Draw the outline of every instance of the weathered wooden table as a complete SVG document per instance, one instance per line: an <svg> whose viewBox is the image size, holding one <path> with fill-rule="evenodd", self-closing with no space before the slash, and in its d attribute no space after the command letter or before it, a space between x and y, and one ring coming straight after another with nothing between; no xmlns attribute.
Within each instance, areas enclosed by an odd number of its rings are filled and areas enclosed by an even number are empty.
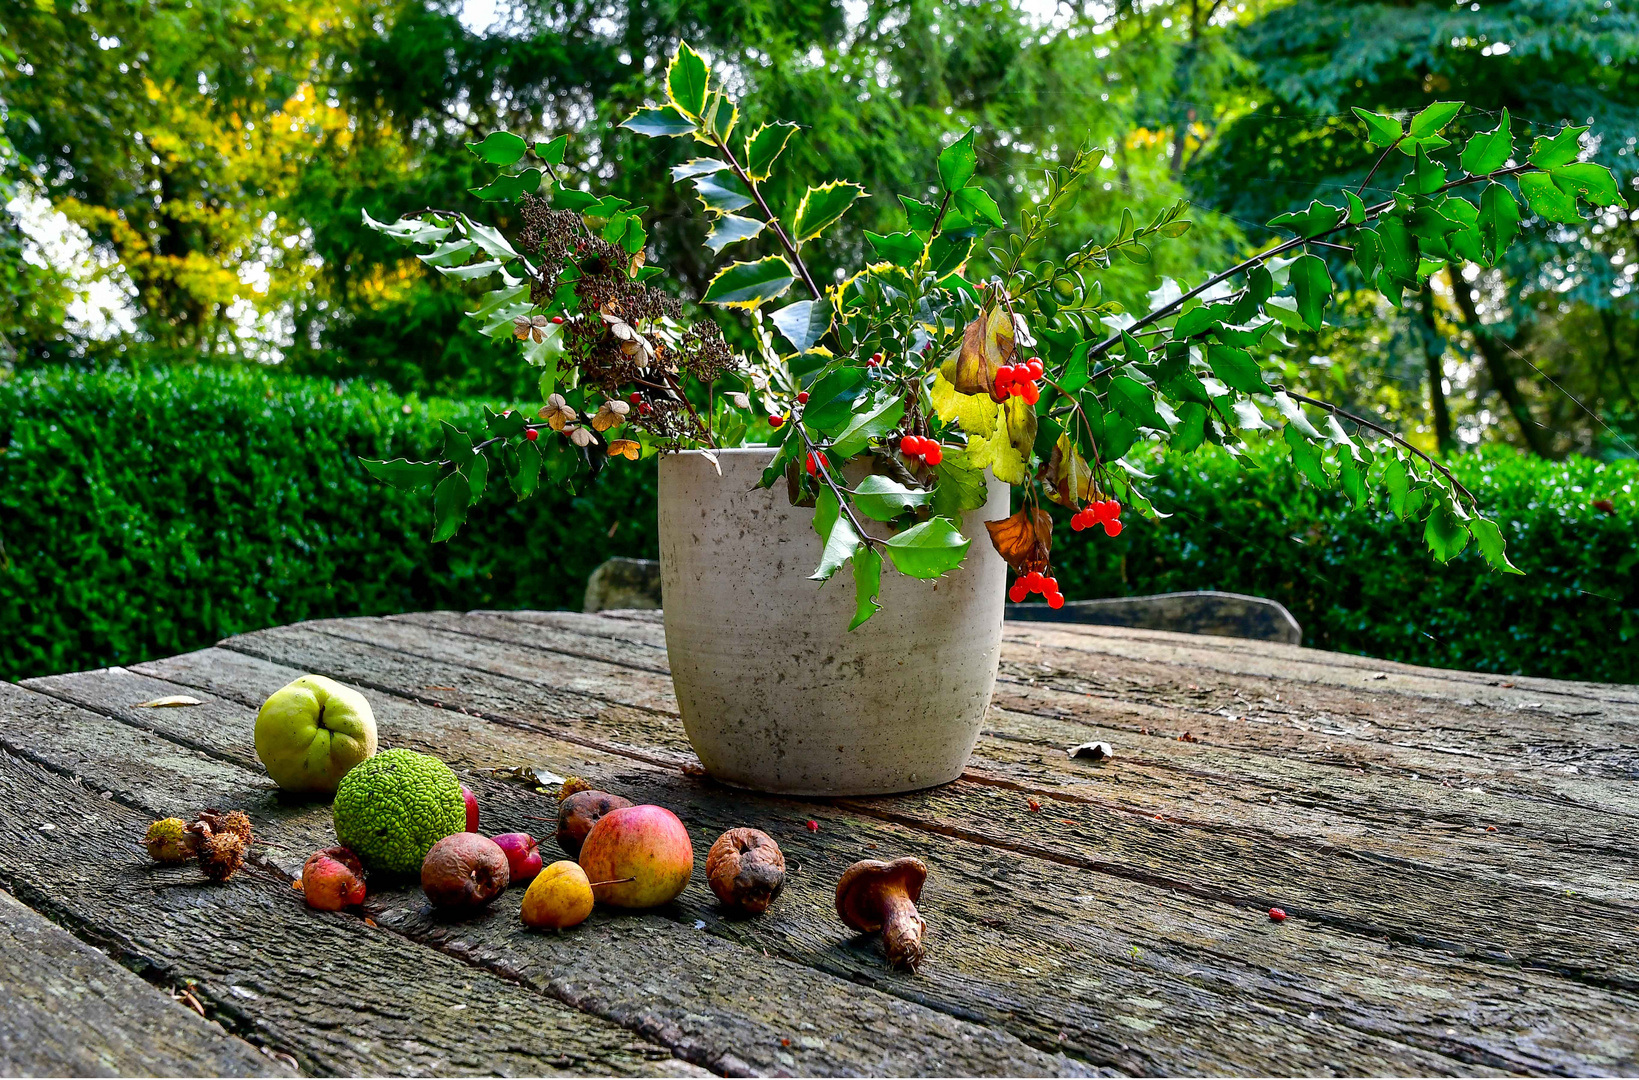
<svg viewBox="0 0 1639 1080"><path fill-rule="evenodd" d="M674 709L656 614L515 613L429 614L309 623L246 635L205 651L134 666L0 686L0 1052L0 1073L552 1073L901 1074L1634 1072L1639 1066L1639 864L1636 854L1639 689L1437 671L1282 646L1130 630L1010 623L993 716L965 778L938 790L897 797L812 801L750 796L699 778ZM413 885L375 891L361 915L309 912L290 883L308 851L333 843L328 806L280 798L252 754L252 718L263 697L306 670L358 685L372 697L384 743L441 755L481 797L485 830L530 829L554 806L529 773L578 774L629 798L672 806L691 829L698 861L721 829L754 824L780 841L793 870L784 898L759 920L721 918L700 878L674 906L644 915L603 912L562 936L524 931L515 888L481 918L451 922L433 915ZM833 914L833 883L855 858L905 854L928 862L929 961L916 976L885 969L876 939L855 938ZM270 846L227 886L208 886L193 868L152 869L134 842L150 818L209 806L246 808ZM1069 760L1066 746L1107 740L1112 761ZM165 695L194 695L198 707L137 708Z"/></svg>

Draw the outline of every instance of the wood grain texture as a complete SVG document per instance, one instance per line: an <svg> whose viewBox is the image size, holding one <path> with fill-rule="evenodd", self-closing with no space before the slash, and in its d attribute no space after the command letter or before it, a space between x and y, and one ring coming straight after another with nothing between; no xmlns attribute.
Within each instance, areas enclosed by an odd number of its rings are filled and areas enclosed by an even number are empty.
<svg viewBox="0 0 1639 1080"><path fill-rule="evenodd" d="M36 1075L113 1076L144 1075L205 1076L289 1076L293 1071L213 1024L8 895L0 891L0 1071L5 1076Z"/></svg>
<svg viewBox="0 0 1639 1080"><path fill-rule="evenodd" d="M300 627L277 634L277 649L295 651L302 668L339 661L331 675L384 686L396 682L454 701L475 693L507 710L504 726L483 723L455 709L406 704L393 721L396 731L435 752L578 772L632 796L671 805L690 823L700 852L718 828L751 821L771 831L804 870L793 880L793 896L809 896L750 924L723 923L707 907L697 909L709 932L730 933L828 971L863 978L962 1014L982 1016L1032 1041L1042 1040L1122 1071L1304 1071L1296 1044L1362 1071L1449 1071L1463 1063L1526 1071L1571 1070L1633 1057L1633 998L1510 967L1501 969L1307 927L1298 940L1253 912L1172 892L1164 882L1100 879L1050 852L1036 858L961 836L942 836L923 820L883 820L795 801L765 799L712 788L673 772L548 738L533 716L562 711L554 693L500 680L490 683L458 665L430 666L408 649L415 641L395 631L395 646L374 651ZM829 883L858 855L912 850L935 866L941 884L931 916L942 940L938 964L908 985L883 976L873 943L850 943L845 951L813 931L825 923ZM255 698L297 673L293 667L255 673L255 660L233 660L208 652L143 666L183 685ZM512 807L494 828L515 826L536 802L530 793L484 784L486 806ZM1608 1027L1614 1002L1622 1030L1592 1048L1580 1023L1565 1027L1562 1018L1577 1013ZM1400 1048L1363 1041L1356 1024L1406 1043ZM630 740L638 710L626 710L614 737ZM1435 1048L1447 1061L1407 1058L1412 1046ZM1138 1001L1155 1003L1168 1023L1132 1011ZM1538 1037L1560 1048L1557 1065L1540 1055ZM1267 1027L1273 1013L1289 1026L1277 1037ZM1034 817L1018 805L1010 810L1030 830ZM821 822L817 835L802 828L804 814ZM1424 1009L1429 999L1449 1001L1449 1009ZM806 875L819 866L825 868L817 887ZM1111 1041L1112 1031L1144 1034ZM427 689L461 684L459 693ZM1533 1031L1529 1050L1518 1038ZM585 723L570 724L584 738Z"/></svg>
<svg viewBox="0 0 1639 1080"><path fill-rule="evenodd" d="M803 1073L1085 1074L1087 1067L1056 1052L1039 1053L1009 1035L888 994L871 991L717 935L701 934L683 911L628 915L598 912L590 923L565 936L527 933L518 921L519 889L469 923L434 914L414 882L372 880L366 911L382 927L403 934L399 979L417 981L423 955L474 966L513 985L514 999L583 1009L719 1072L739 1075L796 1070ZM240 699L219 696L121 669L52 677L32 684L49 693L51 724L0 725L0 745L60 772L74 772L94 787L117 792L157 814L186 812L204 797L240 789L251 797L218 801L247 809L259 833L276 845L262 856L264 865L278 873L294 928L314 919L361 927L356 918L309 913L287 884L310 850L334 843L328 805L282 799L240 762L249 752L256 703L300 673L228 654L240 664L217 666ZM399 745L438 753L460 768L520 763L516 732L452 713L372 694L379 725ZM181 763L157 754L148 768L130 766L156 737L124 720L128 714L156 724L136 703L182 692L202 699L199 707L165 710L162 726L192 746L209 748ZM486 812L487 831L541 829L517 807L508 819ZM579 763L580 748L556 742L560 769ZM496 782L477 775L464 777L488 803ZM558 1049L549 1023L537 1037L545 1052ZM531 796L527 813L553 813L553 805ZM337 976L352 972L352 959L336 962ZM487 747L473 740L474 728L493 737ZM0 715L8 701L0 687Z"/></svg>

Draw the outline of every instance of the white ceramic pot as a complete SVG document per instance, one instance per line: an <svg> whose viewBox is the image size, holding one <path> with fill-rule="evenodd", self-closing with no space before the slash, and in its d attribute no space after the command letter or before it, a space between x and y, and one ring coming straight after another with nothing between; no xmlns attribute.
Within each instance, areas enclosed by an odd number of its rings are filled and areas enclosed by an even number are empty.
<svg viewBox="0 0 1639 1080"><path fill-rule="evenodd" d="M774 450L751 448L717 452L722 474L698 451L663 456L659 465L660 554L666 641L679 708L690 741L708 772L724 783L769 792L811 795L864 795L914 790L948 782L963 772L990 702L998 665L1007 568L990 543L982 522L1008 515L1008 487L991 477L987 507L967 514L961 528L972 541L963 566L935 582L907 578L884 565L879 612L858 630L847 630L856 605L850 567L823 585L809 579L822 553L809 508L792 507L783 481L769 491L756 486Z"/></svg>

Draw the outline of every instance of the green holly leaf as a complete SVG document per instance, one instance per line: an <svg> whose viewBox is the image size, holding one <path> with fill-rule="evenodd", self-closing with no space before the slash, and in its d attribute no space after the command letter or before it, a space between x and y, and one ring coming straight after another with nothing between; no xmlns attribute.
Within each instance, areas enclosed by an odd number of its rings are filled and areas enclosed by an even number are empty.
<svg viewBox="0 0 1639 1080"><path fill-rule="evenodd" d="M444 458L459 468L464 468L474 457L473 443L469 435L445 421L441 421L444 437Z"/></svg>
<svg viewBox="0 0 1639 1080"><path fill-rule="evenodd" d="M1207 417L1207 408L1195 401L1181 403L1176 410L1179 420L1174 429L1169 445L1171 449L1179 453L1189 453L1201 446L1205 440L1205 424Z"/></svg>
<svg viewBox="0 0 1639 1080"><path fill-rule="evenodd" d="M937 167L941 182L946 191L953 193L966 186L976 170L976 153L974 147L975 129L970 129L967 133L939 153L937 161Z"/></svg>
<svg viewBox="0 0 1639 1080"><path fill-rule="evenodd" d="M747 137L745 171L752 180L761 182L769 177L774 163L782 152L791 136L797 129L796 123L778 122L771 124L763 124Z"/></svg>
<svg viewBox="0 0 1639 1080"><path fill-rule="evenodd" d="M1382 268L1392 281L1409 286L1416 284L1416 272L1420 261L1416 237L1412 235L1404 219L1394 215L1387 215L1379 219L1377 230Z"/></svg>
<svg viewBox="0 0 1639 1080"><path fill-rule="evenodd" d="M906 511L927 505L932 501L933 492L913 489L885 476L873 474L863 478L854 491L853 506L876 521L890 521L898 517Z"/></svg>
<svg viewBox="0 0 1639 1080"><path fill-rule="evenodd" d="M784 258L776 255L750 262L735 262L718 273L709 284L701 302L734 307L754 308L761 303L782 295L796 279L796 275Z"/></svg>
<svg viewBox="0 0 1639 1080"><path fill-rule="evenodd" d="M374 219L366 210L361 210L362 223L368 228L392 238L405 245L436 244L444 240L452 230L453 225L424 220L419 217L402 217L390 225Z"/></svg>
<svg viewBox="0 0 1639 1080"><path fill-rule="evenodd" d="M955 521L945 517L935 517L897 534L886 541L888 554L898 572L920 579L936 578L960 566L972 541L962 535Z"/></svg>
<svg viewBox="0 0 1639 1080"><path fill-rule="evenodd" d="M975 241L972 236L957 236L942 232L931 240L928 250L930 264L929 268L938 278L957 271L971 254Z"/></svg>
<svg viewBox="0 0 1639 1080"><path fill-rule="evenodd" d="M921 257L925 249L923 241L914 233L908 231L882 235L866 230L865 236L878 256L894 265L907 269L914 267Z"/></svg>
<svg viewBox="0 0 1639 1080"><path fill-rule="evenodd" d="M715 253L719 253L726 247L732 244L754 238L759 235L765 226L763 222L755 219L729 214L725 214L716 218L705 244Z"/></svg>
<svg viewBox="0 0 1639 1080"><path fill-rule="evenodd" d="M645 107L637 110L618 125L648 137L674 137L693 133L696 129L695 123L681 113L673 106Z"/></svg>
<svg viewBox="0 0 1639 1080"><path fill-rule="evenodd" d="M1355 106L1352 111L1365 124L1368 134L1368 147L1374 151L1385 149L1399 142L1404 133L1401 122L1395 117L1368 111Z"/></svg>
<svg viewBox="0 0 1639 1080"><path fill-rule="evenodd" d="M1575 127L1568 126L1552 136L1540 136L1534 141L1529 163L1545 170L1575 162L1580 152L1580 136L1588 130L1587 126Z"/></svg>
<svg viewBox="0 0 1639 1080"><path fill-rule="evenodd" d="M435 483L443 469L442 462L419 462L401 458L388 461L361 458L360 462L371 475L382 482L405 491L424 490Z"/></svg>
<svg viewBox="0 0 1639 1080"><path fill-rule="evenodd" d="M465 470L469 486L469 497L471 505L476 505L486 489L489 469L489 462L487 456L481 452L476 454Z"/></svg>
<svg viewBox="0 0 1639 1080"><path fill-rule="evenodd" d="M1211 344L1208 348L1208 363L1214 374L1227 385L1244 393L1269 393L1270 389L1263 379L1258 365L1247 350L1233 347Z"/></svg>
<svg viewBox="0 0 1639 1080"><path fill-rule="evenodd" d="M1117 411L1138 426L1166 432L1171 430L1157 412L1155 394L1151 388L1128 376L1122 375L1112 379L1108 388L1108 399Z"/></svg>
<svg viewBox="0 0 1639 1080"><path fill-rule="evenodd" d="M936 481L929 507L935 516L959 519L961 514L984 506L988 499L988 489L983 468L975 469L970 464L965 450L951 449L943 453L940 464L935 467Z"/></svg>
<svg viewBox="0 0 1639 1080"><path fill-rule="evenodd" d="M1552 176L1546 173L1525 173L1517 177L1521 193L1532 213L1551 221L1568 224L1577 224L1580 220L1574 192L1566 190L1557 184Z"/></svg>
<svg viewBox="0 0 1639 1080"><path fill-rule="evenodd" d="M923 234L931 233L937 217L937 209L930 204L919 201L901 194L899 199L906 213L907 226L911 231Z"/></svg>
<svg viewBox="0 0 1639 1080"><path fill-rule="evenodd" d="M848 627L849 631L853 631L870 619L879 608L880 579L883 559L879 551L865 545L853 558L853 572L856 595L856 612Z"/></svg>
<svg viewBox="0 0 1639 1080"><path fill-rule="evenodd" d="M972 221L987 221L996 228L1005 227L1005 222L995 201L983 188L974 186L961 188L955 192L953 199L954 204L959 211Z"/></svg>
<svg viewBox="0 0 1639 1080"><path fill-rule="evenodd" d="M829 299L797 301L773 313L771 319L776 328L793 346L800 355L812 350L830 329L834 312Z"/></svg>
<svg viewBox="0 0 1639 1080"><path fill-rule="evenodd" d="M1323 324L1324 309L1330 301L1334 286L1324 260L1312 254L1303 254L1291 266L1289 275L1295 291L1298 312L1308 329L1319 330Z"/></svg>
<svg viewBox="0 0 1639 1080"><path fill-rule="evenodd" d="M536 492L543 459L535 442L525 441L514 450L510 445L507 461L509 479L519 502L529 498Z"/></svg>
<svg viewBox="0 0 1639 1080"><path fill-rule="evenodd" d="M1271 227L1288 228L1306 238L1322 235L1336 227L1344 219L1344 211L1316 200L1303 211L1295 211L1282 214L1266 223Z"/></svg>
<svg viewBox="0 0 1639 1080"><path fill-rule="evenodd" d="M469 193L484 201L512 202L525 195L535 194L539 189L543 174L540 169L530 168L519 174L509 174L499 176L487 186L468 189Z"/></svg>
<svg viewBox="0 0 1639 1080"><path fill-rule="evenodd" d="M534 150L537 156L549 164L554 166L561 165L565 154L569 137L566 133L547 142L534 144Z"/></svg>
<svg viewBox="0 0 1639 1080"><path fill-rule="evenodd" d="M1429 158L1424 148L1420 145L1415 148L1414 168L1409 178L1411 190L1416 194L1427 195L1435 193L1446 181L1446 169Z"/></svg>
<svg viewBox="0 0 1639 1080"><path fill-rule="evenodd" d="M799 204L793 222L793 239L799 244L818 237L826 228L841 218L854 201L865 193L861 185L844 181L833 181L817 187L810 187Z"/></svg>
<svg viewBox="0 0 1639 1080"><path fill-rule="evenodd" d="M488 164L500 167L507 167L519 161L528 150L528 143L522 138L509 132L497 131L489 134L480 142L466 144L468 149Z"/></svg>
<svg viewBox="0 0 1639 1080"><path fill-rule="evenodd" d="M823 546L819 564L810 580L826 581L860 550L863 542L846 516L842 513L837 497L829 486L821 486L817 496L813 522L816 533L820 536Z"/></svg>
<svg viewBox="0 0 1639 1080"><path fill-rule="evenodd" d="M1488 174L1504 166L1512 153L1511 123L1508 110L1504 107L1498 127L1490 132L1477 134L1469 139L1462 152L1460 161L1463 169L1469 174L1478 176Z"/></svg>
<svg viewBox="0 0 1639 1080"><path fill-rule="evenodd" d="M803 421L811 430L828 437L840 431L848 422L853 412L855 404L868 388L868 376L858 367L839 367L820 377L809 388L809 399L803 410Z"/></svg>
<svg viewBox="0 0 1639 1080"><path fill-rule="evenodd" d="M438 485L434 494L434 513L435 525L432 539L434 543L446 541L456 534L466 519L467 509L470 503L470 489L468 479L458 471L449 474Z"/></svg>
<svg viewBox="0 0 1639 1080"><path fill-rule="evenodd" d="M667 70L667 95L679 112L689 118L697 119L703 114L709 82L709 68L703 59L685 42L680 42Z"/></svg>
<svg viewBox="0 0 1639 1080"><path fill-rule="evenodd" d="M1483 557L1493 569L1522 576L1524 572L1515 567L1507 557L1505 542L1497 523L1487 518L1477 517L1468 521L1468 527Z"/></svg>
<svg viewBox="0 0 1639 1080"><path fill-rule="evenodd" d="M902 397L892 392L880 391L863 400L863 404L850 414L849 421L835 439L831 450L838 461L844 461L863 451L871 439L883 437L897 428L903 416L905 405Z"/></svg>
<svg viewBox="0 0 1639 1080"><path fill-rule="evenodd" d="M735 177L720 174L698 176L694 180L697 196L707 211L719 214L732 214L746 207L754 201L752 196Z"/></svg>
<svg viewBox="0 0 1639 1080"><path fill-rule="evenodd" d="M1448 502L1442 499L1429 513L1425 526L1425 541L1436 559L1442 563L1447 563L1466 547L1470 538L1469 530L1453 510Z"/></svg>
<svg viewBox="0 0 1639 1080"><path fill-rule="evenodd" d="M1556 184L1563 190L1577 194L1592 205L1605 207L1610 206L1626 207L1613 174L1608 168L1592 162L1574 162L1548 170Z"/></svg>
<svg viewBox="0 0 1639 1080"><path fill-rule="evenodd" d="M1416 139L1425 139L1440 132L1462 109L1464 103L1443 101L1433 103L1423 109L1412 118L1409 128L1409 135Z"/></svg>
<svg viewBox="0 0 1639 1080"><path fill-rule="evenodd" d="M1360 197L1351 190L1345 189L1343 193L1345 198L1347 208L1346 223L1353 225L1358 225L1364 222L1366 213L1364 204Z"/></svg>
<svg viewBox="0 0 1639 1080"><path fill-rule="evenodd" d="M1203 334L1220 325L1219 312L1212 307L1204 306L1191 309L1179 317L1174 328L1174 338L1180 340Z"/></svg>
<svg viewBox="0 0 1639 1080"><path fill-rule="evenodd" d="M731 167L726 162L713 158L696 158L682 164L674 166L670 169L670 176L674 183L700 176L723 172Z"/></svg>
<svg viewBox="0 0 1639 1080"><path fill-rule="evenodd" d="M1328 490L1332 484L1324 469L1319 448L1315 446L1292 424L1286 424L1282 430L1282 436L1289 448L1294 462L1299 471L1318 487Z"/></svg>
<svg viewBox="0 0 1639 1080"><path fill-rule="evenodd" d="M1411 489L1410 484L1411 479L1403 459L1398 454L1386 457L1382 472L1382 479L1389 496L1389 506L1392 513L1397 517L1404 519L1407 515L1407 496Z"/></svg>
<svg viewBox="0 0 1639 1080"><path fill-rule="evenodd" d="M498 414L489 409L486 404L483 409L487 430L491 435L502 438L511 438L523 434L526 427L526 420L522 413L512 410Z"/></svg>

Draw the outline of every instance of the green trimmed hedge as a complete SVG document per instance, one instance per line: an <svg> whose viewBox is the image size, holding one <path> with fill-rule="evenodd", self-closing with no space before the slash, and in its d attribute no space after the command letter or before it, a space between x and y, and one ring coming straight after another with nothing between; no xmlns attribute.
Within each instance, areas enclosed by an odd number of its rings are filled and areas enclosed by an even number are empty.
<svg viewBox="0 0 1639 1080"><path fill-rule="evenodd" d="M12 679L146 659L201 647L234 633L307 619L439 608L580 607L587 575L604 557L655 550L655 473L652 462L613 470L576 497L560 491L518 504L502 477L453 542L431 545L431 498L381 487L362 470L355 457L428 456L441 444L438 420L482 425L480 402L426 401L243 369L154 369L131 374L26 372L0 384L0 678Z"/></svg>
<svg viewBox="0 0 1639 1080"><path fill-rule="evenodd" d="M480 402L421 401L250 370L158 369L129 374L25 373L0 385L0 679L142 660L200 647L232 633L313 618L439 608L578 607L589 571L610 554L654 556L654 466L620 466L574 496L556 491L519 505L498 482L452 543L432 546L430 498L381 488L364 473L355 456L430 455L439 443L438 419L479 423ZM1499 518L1522 577L1489 574L1471 551L1442 568L1429 557L1417 528L1310 487L1277 455L1250 470L1209 451L1157 465L1153 501L1174 516L1157 525L1133 519L1119 538L1058 528L1057 578L1071 598L1213 588L1274 597L1294 611L1309 645L1439 666L1605 681L1639 682L1639 583L1633 496L1639 465L1578 459L1548 464L1499 449L1455 459L1457 474ZM1613 499L1611 514L1591 504Z"/></svg>

